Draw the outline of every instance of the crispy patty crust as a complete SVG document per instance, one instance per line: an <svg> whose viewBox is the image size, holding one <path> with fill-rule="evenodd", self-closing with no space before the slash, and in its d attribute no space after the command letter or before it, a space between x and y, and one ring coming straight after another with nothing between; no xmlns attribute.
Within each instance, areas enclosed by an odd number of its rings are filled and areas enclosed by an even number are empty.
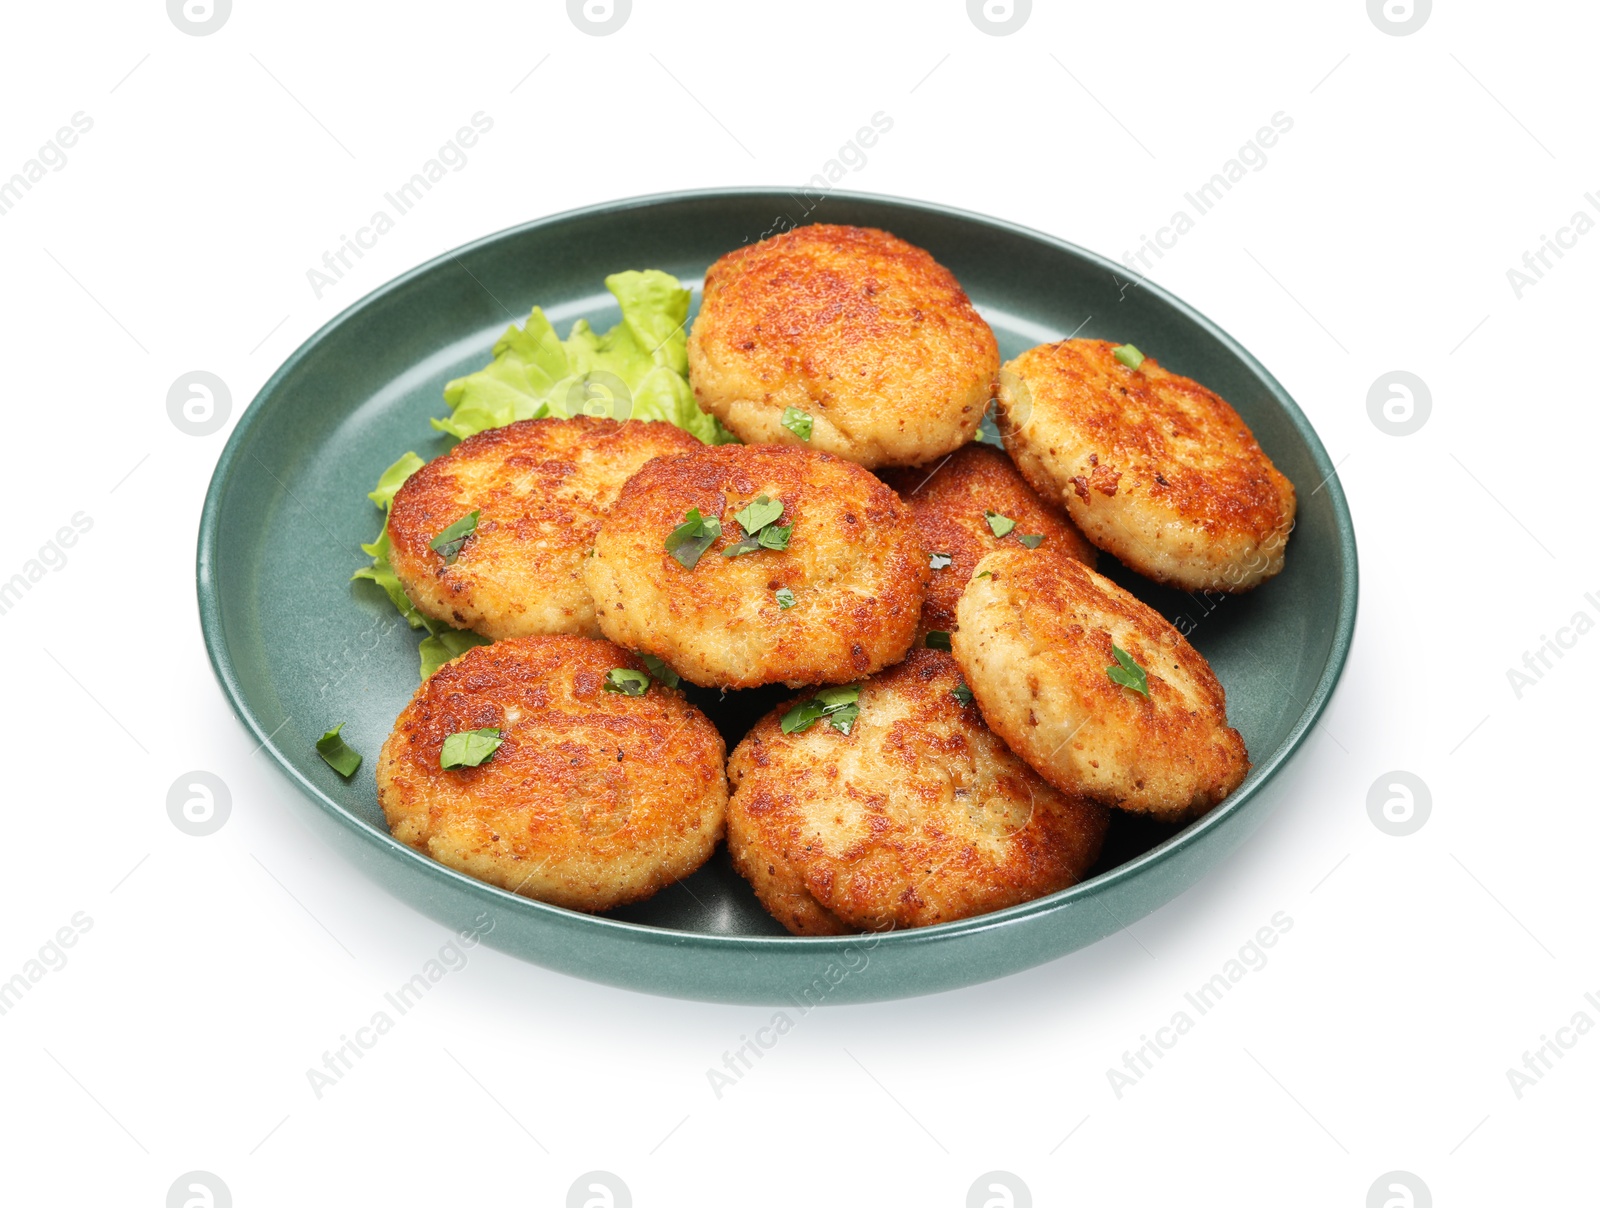
<svg viewBox="0 0 1600 1208"><path fill-rule="evenodd" d="M783 734L781 722L793 701L768 714L737 746L730 761L729 847L737 869L751 882L763 904L793 934L810 935L924 926L983 914L1058 891L1078 881L1097 858L1109 816L1104 808L1049 786L985 726L975 706L956 697L962 676L950 655L924 649L861 684L858 715L846 735L823 719L802 732Z"/></svg>
<svg viewBox="0 0 1600 1208"><path fill-rule="evenodd" d="M680 454L701 447L698 439L666 422L578 418L524 420L474 435L414 473L396 493L388 523L392 566L416 608L431 618L496 639L537 634L599 635L592 602L581 580L582 563L592 546L601 515L636 469L656 457ZM451 564L429 545L443 530L476 509L480 512L476 529Z"/></svg>
<svg viewBox="0 0 1600 1208"><path fill-rule="evenodd" d="M932 560L948 558L949 564L934 570L924 600L919 631L954 631L956 602L980 559L991 550L1039 537L1038 547L1052 548L1093 567L1097 551L1058 509L1042 501L1002 452L990 446L972 442L941 462L924 467L886 471L882 475L912 510L920 537ZM996 526L1007 533L1004 538L995 536ZM1006 520L1015 524L1006 532Z"/></svg>
<svg viewBox="0 0 1600 1208"><path fill-rule="evenodd" d="M1274 466L1237 412L1216 394L1188 378L1168 372L1149 356L1135 370L1117 361L1110 341L1079 339L1038 346L1007 363L1001 374L997 416L1007 449L1030 484L1048 500L1059 503L1090 540L1142 575L1187 590L1246 591L1280 572L1295 513L1295 488Z"/></svg>
<svg viewBox="0 0 1600 1208"><path fill-rule="evenodd" d="M987 722L1013 750L1056 787L1128 810L1174 821L1204 813L1239 786L1250 767L1244 741L1227 722L1224 691L1204 658L1161 616L1120 587L1081 564L1052 553L1018 547L988 554L960 598L952 649ZM1113 643L1146 672L1148 696L1113 681L1107 669L1118 666Z"/></svg>
<svg viewBox="0 0 1600 1208"><path fill-rule="evenodd" d="M525 896L577 910L597 911L645 898L703 865L723 833L727 795L723 740L709 720L676 691L652 682L640 697L606 690L607 675L614 667L643 672L643 662L607 642L577 636L515 638L471 649L426 679L399 718L381 753L376 773L379 799L394 836L451 868ZM504 742L478 767L441 768L441 748L452 733L499 728Z"/></svg>
<svg viewBox="0 0 1600 1208"><path fill-rule="evenodd" d="M849 682L902 658L912 642L929 571L908 507L875 475L845 460L800 447L723 445L653 462L628 481L602 524L584 574L605 636L629 649L658 656L696 685L734 688ZM787 547L726 556L746 535L734 516L762 496L783 506L774 527L790 529ZM665 549L665 542L692 509L721 523L721 535L690 570Z"/></svg>
<svg viewBox="0 0 1600 1208"><path fill-rule="evenodd" d="M728 252L706 274L702 303L687 345L690 377L698 402L747 443L797 443L802 439L781 423L788 407L805 412L811 420L810 445L869 467L918 464L947 454L972 439L994 387L999 358L995 337L951 273L924 251L879 229L813 224Z"/></svg>

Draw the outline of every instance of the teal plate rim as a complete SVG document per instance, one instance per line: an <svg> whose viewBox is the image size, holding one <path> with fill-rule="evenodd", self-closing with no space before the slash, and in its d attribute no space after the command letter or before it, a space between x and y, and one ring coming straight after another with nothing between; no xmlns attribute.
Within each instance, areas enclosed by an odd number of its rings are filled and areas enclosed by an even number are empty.
<svg viewBox="0 0 1600 1208"><path fill-rule="evenodd" d="M1285 738L1225 802L1165 841L1113 868L1055 894L972 918L870 936L759 936L678 930L576 912L513 894L442 865L346 811L300 773L251 710L223 636L223 622L214 578L220 510L232 472L265 408L258 406L317 344L361 312L375 306L406 283L484 245L542 227L665 204L742 197L792 197L792 189L752 186L676 191L632 197L569 210L506 228L445 252L377 287L338 313L303 342L270 377L242 413L217 462L204 499L198 535L196 574L201 627L212 668L235 714L298 789L332 819L382 853L500 909L548 916L552 925L580 923L653 946L717 949L748 955L803 954L809 959L863 945L921 946L1069 908L1075 902L1138 878L1199 844L1245 808L1299 750L1328 703L1343 672L1353 640L1358 604L1359 567L1353 523L1337 472L1310 421L1282 385L1250 352L1207 316L1148 279L1139 285L1204 329L1263 382L1305 443L1329 493L1345 572L1340 579L1337 620L1325 666L1305 707ZM836 190L828 199L897 206L971 223L1052 246L1120 276L1129 276L1124 267L1097 253L1029 227L950 206L897 196ZM424 903L412 901L406 904L427 915Z"/></svg>

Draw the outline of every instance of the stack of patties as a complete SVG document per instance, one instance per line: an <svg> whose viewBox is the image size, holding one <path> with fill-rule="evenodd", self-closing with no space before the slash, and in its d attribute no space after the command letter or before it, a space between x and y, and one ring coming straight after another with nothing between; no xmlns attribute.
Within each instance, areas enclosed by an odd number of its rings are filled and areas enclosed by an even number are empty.
<svg viewBox="0 0 1600 1208"><path fill-rule="evenodd" d="M1126 346L1082 339L1034 348L1001 368L995 337L951 274L926 252L879 230L815 225L733 251L711 267L687 351L695 399L746 444L707 446L668 424L540 419L482 432L416 473L397 493L388 525L396 574L421 613L496 640L449 663L419 688L379 760L379 798L396 835L454 868L538 899L592 911L639 899L700 867L725 829L734 864L778 921L797 935L924 926L1003 909L1074 885L1096 864L1113 807L1175 821L1201 814L1238 787L1250 765L1210 666L1163 617L1094 571L1097 547L1155 580L1194 589L1245 591L1280 570L1295 496L1230 406ZM678 688L679 679L725 692L781 683L800 692L755 723L723 766L723 738ZM995 397L1006 452L974 442L985 406Z"/></svg>

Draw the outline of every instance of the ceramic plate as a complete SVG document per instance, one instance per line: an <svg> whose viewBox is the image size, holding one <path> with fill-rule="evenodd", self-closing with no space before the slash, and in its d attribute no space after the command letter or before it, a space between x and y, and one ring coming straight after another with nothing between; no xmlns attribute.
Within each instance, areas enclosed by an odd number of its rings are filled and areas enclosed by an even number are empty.
<svg viewBox="0 0 1600 1208"><path fill-rule="evenodd" d="M238 715L305 798L329 839L402 901L455 928L490 926L485 942L557 970L633 989L728 1002L853 1002L923 994L1006 975L1092 943L1171 900L1239 845L1275 802L1275 778L1306 737L1337 682L1351 641L1357 602L1357 559L1350 517L1332 465L1304 415L1268 371L1217 326L1169 294L1070 244L1014 225L925 203L836 192L815 203L778 190L720 190L629 199L536 221L455 250L375 290L316 333L275 373L242 416L223 453L205 500L199 537L198 589L203 631L217 676ZM444 414L443 383L486 364L498 334L540 304L561 334L580 316L603 331L620 317L602 278L625 268L663 268L696 289L708 265L728 250L794 225L820 221L881 227L925 249L953 271L997 334L1003 358L1072 334L1129 342L1229 399L1298 491L1299 515L1283 574L1243 598L1204 598L1158 588L1102 559L1110 574L1184 629L1216 670L1255 767L1226 803L1181 831L1116 814L1099 867L1083 883L1053 896L970 920L870 937L791 938L765 913L722 849L704 869L646 902L599 917L515 897L439 865L390 837L377 802L372 767L395 718L418 685L417 641L375 585L348 581L382 520L365 495L384 468L407 449L432 458L449 446L427 419ZM782 691L696 695L733 745ZM317 736L341 720L345 739L367 758L348 784L315 754Z"/></svg>

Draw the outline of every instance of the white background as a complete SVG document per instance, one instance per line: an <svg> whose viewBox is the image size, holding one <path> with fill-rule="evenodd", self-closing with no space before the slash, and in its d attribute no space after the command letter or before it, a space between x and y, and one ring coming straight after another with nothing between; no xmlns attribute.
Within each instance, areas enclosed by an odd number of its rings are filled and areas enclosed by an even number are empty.
<svg viewBox="0 0 1600 1208"><path fill-rule="evenodd" d="M12 439L3 479L0 580L19 570L74 512L94 521L68 557L4 617L8 851L0 916L0 979L18 971L78 911L93 926L0 1022L7 1201L159 1206L182 1171L213 1171L240 1204L562 1204L575 1176L598 1167L625 1179L637 1204L954 1204L985 1170L1012 1171L1039 1204L1361 1205L1384 1171L1413 1172L1440 1205L1573 1203L1592 1195L1600 1034L1589 1033L1519 1100L1505 1074L1596 997L1594 694L1600 636L1587 635L1519 700L1506 673L1600 591L1592 490L1599 232L1587 236L1519 299L1505 274L1600 190L1593 97L1594 6L1441 2L1418 33L1381 33L1362 3L1039 3L1019 33L980 31L959 2L761 4L638 0L620 33L589 36L552 0L377 3L241 0L216 34L180 33L159 1L8 5L0 53L0 179L18 169L78 110L94 127L0 222L0 302ZM1290 770L1288 800L1242 851L1171 905L1092 948L1007 980L919 1000L814 1011L719 1101L705 1074L773 1011L666 1000L574 981L481 947L320 1101L305 1075L448 938L444 930L366 881L305 829L306 806L234 721L210 673L196 618L192 559L201 497L228 430L194 438L167 420L166 389L193 368L221 375L239 412L278 363L345 304L441 250L527 219L615 197L687 187L803 183L880 109L894 125L844 187L941 201L1021 222L1120 258L1280 110L1294 129L1151 274L1243 341L1300 400L1339 466L1360 539L1362 595L1355 650L1328 715ZM479 109L496 123L469 159L319 301L305 273ZM1247 979L1120 1099L1106 1075L1279 910L1294 926ZM235 805L220 833L192 839L167 820L168 785L196 767L222 776ZM1419 775L1432 792L1431 818L1411 837L1389 837L1367 817L1368 788L1395 768ZM1426 381L1434 409L1416 435L1393 437L1368 418L1367 389L1394 368Z"/></svg>

